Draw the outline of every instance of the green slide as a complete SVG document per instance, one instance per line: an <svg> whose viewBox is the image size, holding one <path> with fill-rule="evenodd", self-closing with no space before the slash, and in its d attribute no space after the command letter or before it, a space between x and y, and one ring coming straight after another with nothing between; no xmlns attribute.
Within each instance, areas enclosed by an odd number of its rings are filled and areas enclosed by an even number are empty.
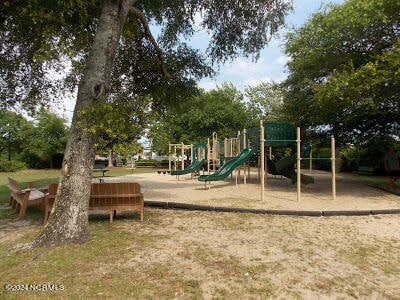
<svg viewBox="0 0 400 300"><path fill-rule="evenodd" d="M297 162L297 155L293 155L282 159L275 163L276 171L276 175L282 175L286 177L287 178L291 179L292 184L295 184L297 181L297 174L295 169L295 165ZM313 177L302 174L301 175L301 183L306 185L312 183L314 183L314 179Z"/></svg>
<svg viewBox="0 0 400 300"><path fill-rule="evenodd" d="M251 150L247 149L243 149L238 156L235 157L230 160L220 167L220 169L216 173L209 175L203 175L199 176L198 180L201 181L216 181L225 179L228 175L232 173L235 169L236 168L245 162L255 153L256 153L257 149L253 149Z"/></svg>
<svg viewBox="0 0 400 300"><path fill-rule="evenodd" d="M171 171L171 175L179 175L188 174L193 172L201 168L205 162L205 160L194 160L188 167L182 170L173 170Z"/></svg>
<svg viewBox="0 0 400 300"><path fill-rule="evenodd" d="M280 160L275 163L276 174L282 175L290 179L293 185L297 182L297 174L295 168L296 163L297 165L297 154L296 144L293 144L292 147L292 155L291 155ZM305 143L301 143L300 153L302 158L308 157L310 152L311 146ZM314 178L303 174L301 174L301 184L307 184L314 183Z"/></svg>

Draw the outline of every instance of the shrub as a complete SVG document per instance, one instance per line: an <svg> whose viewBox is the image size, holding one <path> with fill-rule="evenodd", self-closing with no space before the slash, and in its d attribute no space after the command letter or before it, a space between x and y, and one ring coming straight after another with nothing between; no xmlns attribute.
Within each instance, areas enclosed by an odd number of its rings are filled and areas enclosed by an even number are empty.
<svg viewBox="0 0 400 300"><path fill-rule="evenodd" d="M27 165L23 162L13 160L7 161L9 160L0 159L0 172L12 172L20 170L27 169Z"/></svg>
<svg viewBox="0 0 400 300"><path fill-rule="evenodd" d="M327 171L331 170L332 167L330 158L331 156L331 149L329 148L320 148L318 149L313 149L313 157L316 158L328 158L326 159L319 159L313 160L313 167L314 169L323 170L327 170Z"/></svg>
<svg viewBox="0 0 400 300"><path fill-rule="evenodd" d="M143 166L150 167L159 167L160 165L160 163L158 161L154 160L140 160L136 162L136 166L139 167Z"/></svg>
<svg viewBox="0 0 400 300"><path fill-rule="evenodd" d="M360 166L370 166L374 168L376 174L385 174L384 169L383 160L390 146L396 148L399 143L391 138L377 138L364 144L360 145L355 145L342 149L340 153L342 161L342 171L355 171Z"/></svg>

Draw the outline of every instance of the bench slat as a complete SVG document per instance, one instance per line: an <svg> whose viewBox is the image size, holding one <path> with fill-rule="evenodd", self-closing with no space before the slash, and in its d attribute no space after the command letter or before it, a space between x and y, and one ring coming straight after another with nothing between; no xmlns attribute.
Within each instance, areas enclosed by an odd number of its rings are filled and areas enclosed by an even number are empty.
<svg viewBox="0 0 400 300"><path fill-rule="evenodd" d="M374 168L369 166L359 166L357 170L356 172L355 170L355 173L360 174L368 175L372 175L374 171Z"/></svg>
<svg viewBox="0 0 400 300"><path fill-rule="evenodd" d="M110 222L112 222L113 213L117 210L128 210L139 211L141 221L143 221L144 203L144 196L140 191L140 186L138 183L128 182L120 182L116 183L91 183L91 192L89 202L89 209L97 209L110 211ZM45 217L46 223L52 208L57 190L57 184L53 184L49 186L49 193L46 197L46 208Z"/></svg>

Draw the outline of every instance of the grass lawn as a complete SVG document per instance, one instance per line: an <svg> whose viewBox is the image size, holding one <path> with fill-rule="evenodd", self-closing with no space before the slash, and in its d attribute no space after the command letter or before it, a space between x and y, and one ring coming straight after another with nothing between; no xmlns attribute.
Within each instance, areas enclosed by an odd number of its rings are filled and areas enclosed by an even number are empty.
<svg viewBox="0 0 400 300"><path fill-rule="evenodd" d="M39 187L60 181L59 180L60 174L60 170L22 170L24 171L12 172L8 173L4 172L0 172L0 204L8 203L9 199L9 191L7 187L8 182L7 177L10 177L20 182L24 182L23 187L27 187L27 182L33 181L35 187ZM120 176L132 174L136 174L154 172L158 169L150 168L137 168L133 170L133 171L124 167L111 167L109 172L106 173L107 176ZM100 173L94 173L94 176L98 176Z"/></svg>

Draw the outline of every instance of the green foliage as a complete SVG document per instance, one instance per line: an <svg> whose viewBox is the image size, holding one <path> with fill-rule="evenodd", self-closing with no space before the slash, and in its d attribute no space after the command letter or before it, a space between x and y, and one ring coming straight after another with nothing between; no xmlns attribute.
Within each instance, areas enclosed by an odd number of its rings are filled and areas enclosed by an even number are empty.
<svg viewBox="0 0 400 300"><path fill-rule="evenodd" d="M169 1L136 1L126 19L112 76L111 93L130 99L137 95L151 96L155 103L170 103L191 93L196 85L197 79L214 74L212 67L213 62L225 61L240 55L257 57L260 51L283 24L285 15L291 10L290 1L277 0L254 0L242 2L222 1L199 1L195 0ZM20 1L5 1L0 4L0 52L2 56L0 63L0 73L3 80L0 95L2 108L11 107L18 103L24 108L33 111L41 104L47 103L53 94L60 95L75 90L82 76L97 27L99 18L104 2L96 0L84 1L71 1L24 0ZM189 47L186 42L200 27L209 32L211 37L208 47L205 53ZM147 23L159 26L160 32L158 43L153 40L146 28ZM59 73L58 80L48 73ZM201 12L202 18L200 23L195 21ZM165 76L164 71L168 72L171 76Z"/></svg>
<svg viewBox="0 0 400 300"><path fill-rule="evenodd" d="M124 153L137 152L138 145L137 141L143 133L144 128L146 127L149 121L150 107L151 99L148 97L136 97L131 100L117 98L112 102L99 102L92 108L88 110L79 112L80 116L89 121L90 126L86 130L97 134L98 139L96 145L97 152L103 152L107 150L113 150L120 154Z"/></svg>
<svg viewBox="0 0 400 300"><path fill-rule="evenodd" d="M5 110L0 110L0 155L10 160L20 152L25 139L24 133L31 130L32 126L25 118L18 114L14 112Z"/></svg>
<svg viewBox="0 0 400 300"><path fill-rule="evenodd" d="M35 115L36 121L35 126L31 128L31 130L24 132L25 140L24 148L21 153L22 159L32 167L39 168L48 168L61 167L61 160L66 146L68 135L68 131L65 123L66 121L55 114L43 109L42 109Z"/></svg>
<svg viewBox="0 0 400 300"><path fill-rule="evenodd" d="M312 161L313 167L313 169L324 170L330 171L332 167L331 160L329 159L331 156L331 148L325 148L327 147L321 148L313 147L312 150L312 154L313 158L328 158L325 160L320 160L322 159L314 160ZM308 160L307 163L307 167L309 163L309 161Z"/></svg>
<svg viewBox="0 0 400 300"><path fill-rule="evenodd" d="M339 144L365 142L379 136L400 135L400 100L398 74L398 66L400 62L399 50L400 2L396 0L350 0L341 5L330 5L321 12L314 14L306 24L287 35L286 53L292 58L288 65L289 75L285 83L285 110L289 115L293 122L314 131L334 134Z"/></svg>
<svg viewBox="0 0 400 300"><path fill-rule="evenodd" d="M249 113L244 105L242 93L235 88L232 84L225 84L216 89L208 92L203 92L199 95L188 99L177 109L168 111L166 115L162 116L151 128L148 135L155 149L160 149L162 153L167 153L168 143L181 143L188 144L198 142L207 142L207 138L212 138L213 132L217 132L219 139L236 137L237 132L247 127L250 122L251 118Z"/></svg>
<svg viewBox="0 0 400 300"><path fill-rule="evenodd" d="M280 85L272 81L273 82L264 82L256 86L250 87L245 88L245 95L248 99L247 107L255 122L253 126L256 127L260 125L256 123L258 120L273 121L285 121L285 116L282 108L283 104L283 92Z"/></svg>
<svg viewBox="0 0 400 300"><path fill-rule="evenodd" d="M26 169L27 167L27 165L23 162L18 161L14 160L9 160L1 159L0 157L0 172L14 172L20 170Z"/></svg>
<svg viewBox="0 0 400 300"><path fill-rule="evenodd" d="M137 153L144 147L138 142L140 141L131 141L129 142L125 142L123 143L119 142L119 143L114 145L113 148L114 153L117 153L124 157L127 157L132 154Z"/></svg>
<svg viewBox="0 0 400 300"><path fill-rule="evenodd" d="M185 38L189 38L196 30L198 26L211 33L211 40L209 44L207 53L209 57L216 61L223 61L240 55L247 56L255 55L256 59L259 52L284 22L284 18L287 12L291 10L291 1L262 1L258 0L240 1L221 0L219 1L203 1L191 0L176 2L178 1L168 0L161 3L147 0L145 10L153 15L157 24L164 26L161 39L162 43L165 48L171 48L175 46L178 41L178 36L181 35ZM202 13L202 20L199 25L194 22L198 13Z"/></svg>
<svg viewBox="0 0 400 300"><path fill-rule="evenodd" d="M94 0L86 1L65 1L23 0L21 1L6 1L0 3L0 52L2 56L0 63L0 76L2 80L2 88L0 89L1 107L6 108L19 104L29 112L34 112L40 105L48 103L51 96L60 95L61 81L54 80L54 76L47 76L50 72L59 74L65 70L63 59L67 56L74 58L80 56L79 54L88 50L93 38L94 26L99 13L99 1Z"/></svg>
<svg viewBox="0 0 400 300"><path fill-rule="evenodd" d="M68 131L65 124L65 120L59 117L55 114L42 109L35 115L35 121L27 121L23 116L17 114L9 111L0 111L0 133L3 138L0 141L0 154L3 159L20 161L25 165L36 168L47 168L60 167L63 154L65 148L68 135ZM9 164L13 168L15 161Z"/></svg>
<svg viewBox="0 0 400 300"><path fill-rule="evenodd" d="M153 160L139 160L136 162L136 166L139 167L160 167L161 165L159 161Z"/></svg>
<svg viewBox="0 0 400 300"><path fill-rule="evenodd" d="M399 143L392 138L378 138L374 139L367 143L351 146L345 148L340 151L340 157L342 162L341 166L341 170L351 172L356 170L360 166L368 166L373 167L376 173L381 174L385 174L383 160L387 152L390 147L394 147L395 149L400 148Z"/></svg>

